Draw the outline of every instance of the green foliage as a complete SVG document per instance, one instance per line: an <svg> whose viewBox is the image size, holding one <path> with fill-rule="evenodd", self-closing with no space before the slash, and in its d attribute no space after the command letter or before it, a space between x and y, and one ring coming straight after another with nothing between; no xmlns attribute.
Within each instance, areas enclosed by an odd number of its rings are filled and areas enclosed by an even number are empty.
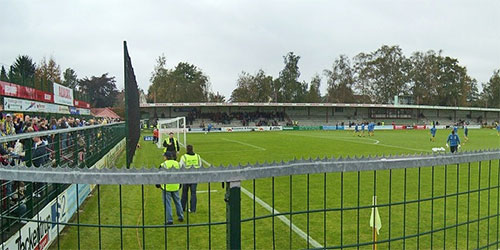
<svg viewBox="0 0 500 250"><path fill-rule="evenodd" d="M8 79L13 83L25 86L34 87L35 75L36 66L32 59L26 55L18 56L13 64L10 69Z"/></svg>
<svg viewBox="0 0 500 250"><path fill-rule="evenodd" d="M237 87L233 91L231 95L231 101L236 102L270 102L273 98L273 77L266 75L264 71L261 69L254 75L244 72L240 73L237 83Z"/></svg>
<svg viewBox="0 0 500 250"><path fill-rule="evenodd" d="M35 71L35 88L38 89L50 92L53 92L53 83L61 83L61 72L60 67L55 61L52 57L48 61L44 57L38 66Z"/></svg>
<svg viewBox="0 0 500 250"><path fill-rule="evenodd" d="M99 77L93 76L90 78L85 77L79 81L79 90L83 92L88 94L90 103L92 107L100 108L107 107L112 107L115 103L118 92L116 85L115 77L109 77L107 72Z"/></svg>
<svg viewBox="0 0 500 250"><path fill-rule="evenodd" d="M4 66L1 67L0 76L0 81L4 81L7 82L9 81L6 70L5 70Z"/></svg>
<svg viewBox="0 0 500 250"><path fill-rule="evenodd" d="M495 70L492 76L489 80L484 86L482 96L485 103L484 103L486 107L491 107L500 108L500 68L499 70Z"/></svg>
<svg viewBox="0 0 500 250"><path fill-rule="evenodd" d="M309 85L309 89L307 93L307 96L305 101L309 103L319 103L322 101L322 97L320 91L321 82L321 78L319 75L315 75L312 79L310 84Z"/></svg>
<svg viewBox="0 0 500 250"><path fill-rule="evenodd" d="M76 73L72 68L68 68L64 71L63 76L62 86L63 85L73 89L77 87L78 85L78 78Z"/></svg>
<svg viewBox="0 0 500 250"><path fill-rule="evenodd" d="M209 78L196 66L185 62L181 62L172 70L166 69L166 59L164 56L160 56L157 60L157 64L155 67L150 80L152 84L149 88L148 93L148 99L158 102L204 102L208 101L210 90Z"/></svg>
<svg viewBox="0 0 500 250"><path fill-rule="evenodd" d="M224 95L219 94L219 92L214 93L212 92L209 93L208 101L211 102L222 103L226 102L226 99Z"/></svg>
<svg viewBox="0 0 500 250"><path fill-rule="evenodd" d="M408 61L402 53L402 49L398 46L389 46L385 45L370 54L359 53L355 58L355 66L357 73L357 83L356 88L364 94L368 94L374 102L381 103L387 103L397 95L404 95L408 93L408 73L409 65Z"/></svg>
<svg viewBox="0 0 500 250"><path fill-rule="evenodd" d="M324 70L324 73L327 78L327 93L326 98L327 102L338 103L355 103L354 93L353 89L355 84L354 75L354 71L351 65L349 58L345 55L341 55L333 64L331 70Z"/></svg>
<svg viewBox="0 0 500 250"><path fill-rule="evenodd" d="M296 55L292 52L290 52L286 55L282 57L285 65L282 71L280 71L277 81L274 81L275 85L274 90L277 91L277 102L304 102L307 91L307 84L299 82L300 73L298 63L300 59L300 56Z"/></svg>

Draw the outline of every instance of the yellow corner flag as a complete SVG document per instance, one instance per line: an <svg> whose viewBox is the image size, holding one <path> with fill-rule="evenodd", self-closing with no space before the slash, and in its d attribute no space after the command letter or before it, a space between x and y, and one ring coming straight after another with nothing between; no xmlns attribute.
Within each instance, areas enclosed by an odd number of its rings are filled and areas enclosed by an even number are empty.
<svg viewBox="0 0 500 250"><path fill-rule="evenodd" d="M376 208L375 206L374 208L372 208L370 219L370 227L374 228L377 232L378 235L382 226L380 217L377 206ZM372 205L376 205L377 203L377 198L378 197L374 196L373 197ZM374 222L375 224L375 229L374 226Z"/></svg>

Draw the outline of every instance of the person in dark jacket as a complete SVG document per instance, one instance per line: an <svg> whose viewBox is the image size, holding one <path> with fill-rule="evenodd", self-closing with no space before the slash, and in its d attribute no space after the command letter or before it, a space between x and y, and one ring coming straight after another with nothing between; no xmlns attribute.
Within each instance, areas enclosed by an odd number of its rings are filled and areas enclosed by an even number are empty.
<svg viewBox="0 0 500 250"><path fill-rule="evenodd" d="M163 147L165 147L164 152L170 152L174 155L174 160L178 159L176 157L177 154L180 150L179 144L176 138L174 138L174 136L173 132L170 132L169 134L169 138L165 139L163 143Z"/></svg>
<svg viewBox="0 0 500 250"><path fill-rule="evenodd" d="M48 159L48 151L47 151L45 143L42 141L40 137L36 136L33 138L34 144L32 152L32 162L35 167L39 167L43 166L47 163Z"/></svg>

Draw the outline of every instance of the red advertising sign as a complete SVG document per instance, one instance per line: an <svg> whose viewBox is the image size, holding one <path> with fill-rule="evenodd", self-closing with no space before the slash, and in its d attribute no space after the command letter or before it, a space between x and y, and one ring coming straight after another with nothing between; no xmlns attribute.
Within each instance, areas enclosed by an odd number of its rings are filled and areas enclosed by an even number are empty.
<svg viewBox="0 0 500 250"><path fill-rule="evenodd" d="M74 100L74 106L77 107L81 108L85 108L89 109L90 108L90 104L86 102L78 100Z"/></svg>
<svg viewBox="0 0 500 250"><path fill-rule="evenodd" d="M33 100L36 96L35 93L35 89L18 85L11 83L0 81L0 95L6 96L19 97L17 98L29 99Z"/></svg>
<svg viewBox="0 0 500 250"><path fill-rule="evenodd" d="M10 96L17 97L18 92L17 85L6 82L0 81L0 94L4 96Z"/></svg>
<svg viewBox="0 0 500 250"><path fill-rule="evenodd" d="M37 90L35 92L35 100L43 102L53 103L53 95L51 93L43 91Z"/></svg>
<svg viewBox="0 0 500 250"><path fill-rule="evenodd" d="M413 129L421 130L426 129L426 125L415 125L414 124Z"/></svg>
<svg viewBox="0 0 500 250"><path fill-rule="evenodd" d="M402 125L394 125L394 128L392 129L397 130L402 130L406 129L406 126Z"/></svg>

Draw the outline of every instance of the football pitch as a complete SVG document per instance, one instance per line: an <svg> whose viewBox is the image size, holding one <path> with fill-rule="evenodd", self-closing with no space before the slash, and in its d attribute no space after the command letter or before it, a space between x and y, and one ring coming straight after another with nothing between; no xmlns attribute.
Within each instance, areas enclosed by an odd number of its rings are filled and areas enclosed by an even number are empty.
<svg viewBox="0 0 500 250"><path fill-rule="evenodd" d="M478 221L476 219L499 213L498 189L487 189L499 185L500 174L498 161L467 164L378 171L354 172L287 176L242 182L241 202L242 222L242 248L281 249L349 245L372 241L372 230L369 226L372 196L377 195L379 204L398 203L389 207L379 207L382 224L378 240L401 238L391 243L390 248L406 248L475 248L477 243L483 246L498 240L498 216ZM211 222L226 222L225 192L220 183L198 184L198 204L196 213L185 213L185 220L182 224L175 219L172 227L164 228L164 212L160 190L153 185L123 185L120 190L119 185L102 185L94 190L92 195L81 208L78 219L81 226L66 227L61 238L52 245L52 249L77 249L79 244L82 249L120 249L162 249L166 247L176 249L190 248L195 249L226 249L226 228L224 224L208 226L195 224ZM350 131L301 131L188 134L187 141L204 160L214 165L231 165L309 158L431 153L433 147L444 147L450 130L437 130L436 142L431 142L429 132L421 130L377 131L373 137L357 137ZM500 148L500 139L494 129L469 130L469 140L462 146L461 151ZM141 139L141 147L136 152L133 165L137 167L158 167L163 160L161 149ZM410 236L437 229L441 230L418 237ZM276 213L295 213L291 215L271 216L273 207ZM152 228L126 228L143 225L157 225ZM82 224L99 224L104 227L87 227ZM379 248L384 249L389 247L388 243L379 243ZM124 155L116 165L124 165ZM463 130L459 130L459 138L463 141ZM485 189L479 192L467 192L467 190ZM126 225L123 229L109 225ZM457 227L446 227L457 223L461 225ZM452 194L461 193L446 198L445 194ZM372 245L365 245L360 247L367 249ZM186 229L186 222L193 225ZM77 223L76 216L70 222ZM323 208L332 209L324 213ZM151 135L144 131L142 135Z"/></svg>

